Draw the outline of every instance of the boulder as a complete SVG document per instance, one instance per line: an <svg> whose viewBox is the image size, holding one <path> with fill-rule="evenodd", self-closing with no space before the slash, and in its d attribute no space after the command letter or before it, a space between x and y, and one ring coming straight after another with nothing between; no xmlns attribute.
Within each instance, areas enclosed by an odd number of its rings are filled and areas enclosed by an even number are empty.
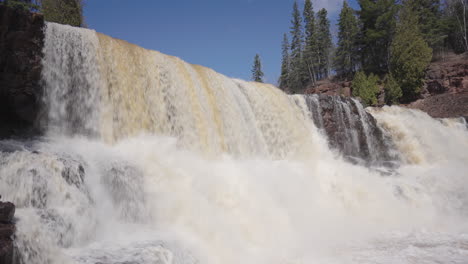
<svg viewBox="0 0 468 264"><path fill-rule="evenodd" d="M14 213L15 215L15 206L13 203L7 202L0 202L0 223L11 223L13 219Z"/></svg>
<svg viewBox="0 0 468 264"><path fill-rule="evenodd" d="M14 263L14 248L13 241L9 238L0 238L0 264L10 264Z"/></svg>

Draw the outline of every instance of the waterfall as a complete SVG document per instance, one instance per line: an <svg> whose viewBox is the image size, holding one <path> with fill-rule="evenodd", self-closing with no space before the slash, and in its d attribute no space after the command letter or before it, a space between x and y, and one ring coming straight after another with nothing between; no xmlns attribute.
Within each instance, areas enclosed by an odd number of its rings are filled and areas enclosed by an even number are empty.
<svg viewBox="0 0 468 264"><path fill-rule="evenodd" d="M179 264L218 263L465 263L468 258L468 130L464 119L434 119L422 112L399 107L365 108L355 99L312 95L287 95L274 86L229 78L214 71L89 30L47 23L42 75L45 91L45 136L28 141L0 141L0 194L17 205L15 243L20 264L73 264L174 263Z"/></svg>

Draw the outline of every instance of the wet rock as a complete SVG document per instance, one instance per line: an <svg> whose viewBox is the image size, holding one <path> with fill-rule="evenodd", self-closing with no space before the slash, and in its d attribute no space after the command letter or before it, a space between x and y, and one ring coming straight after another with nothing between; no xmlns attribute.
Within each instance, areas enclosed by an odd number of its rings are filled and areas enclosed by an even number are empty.
<svg viewBox="0 0 468 264"><path fill-rule="evenodd" d="M0 264L10 264L14 263L14 249L13 240L9 238L0 238Z"/></svg>
<svg viewBox="0 0 468 264"><path fill-rule="evenodd" d="M14 220L13 219L15 212L15 206L13 203L7 202L0 202L0 223L10 223Z"/></svg>
<svg viewBox="0 0 468 264"><path fill-rule="evenodd" d="M15 9L0 5L0 125L0 138L4 138L16 136L21 136L32 135L38 132L36 124L40 111L41 95L42 93L40 84L42 51L44 39L44 20L42 15L33 13L20 9Z"/></svg>
<svg viewBox="0 0 468 264"><path fill-rule="evenodd" d="M327 136L330 147L339 150L350 162L365 165L374 165L387 166L394 163L397 158L391 154L393 145L390 138L385 136L383 132L378 126L373 116L366 112L360 102L354 99L340 96L316 95L308 95L306 99L307 104L312 114L315 125Z"/></svg>
<svg viewBox="0 0 468 264"><path fill-rule="evenodd" d="M0 264L11 264L15 262L13 262L14 256L14 249L12 237L16 230L15 225L12 221L14 216L15 210L15 205L9 202L0 202Z"/></svg>
<svg viewBox="0 0 468 264"><path fill-rule="evenodd" d="M6 238L10 237L15 233L16 229L15 225L13 224L0 224L0 238Z"/></svg>

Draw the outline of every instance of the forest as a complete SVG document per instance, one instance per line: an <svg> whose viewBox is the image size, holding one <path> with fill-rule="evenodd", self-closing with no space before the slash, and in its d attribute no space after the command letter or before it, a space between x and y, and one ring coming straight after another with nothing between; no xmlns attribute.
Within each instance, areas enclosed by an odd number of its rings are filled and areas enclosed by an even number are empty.
<svg viewBox="0 0 468 264"><path fill-rule="evenodd" d="M345 0L338 18L336 41L333 41L327 10L322 9L315 13L311 0L306 0L301 12L296 1L293 6L290 33L283 36L281 74L278 82L280 88L289 93L300 93L305 87L314 86L318 80L332 77L338 80L353 80L352 89L353 96L360 97L367 106L376 104L380 84L384 87L386 104L406 103L415 100L421 92L425 70L431 61L441 58L448 52L463 53L468 50L467 31L467 16L468 0L358 0L359 10L354 10Z"/></svg>

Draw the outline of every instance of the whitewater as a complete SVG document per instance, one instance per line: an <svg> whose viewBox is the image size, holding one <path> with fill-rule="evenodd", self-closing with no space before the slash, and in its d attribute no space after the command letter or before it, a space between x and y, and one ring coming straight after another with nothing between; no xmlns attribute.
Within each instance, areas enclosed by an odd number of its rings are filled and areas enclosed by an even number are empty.
<svg viewBox="0 0 468 264"><path fill-rule="evenodd" d="M46 108L40 121L46 135L28 141L0 140L0 195L17 205L15 243L20 263L29 264L151 264L276 263L280 264L327 263L468 263L468 127L464 119L434 119L422 112L399 107L363 108L358 101L336 101L350 121L340 126L349 142L344 151L331 147L325 131L318 96L288 95L271 85L232 79L201 66L189 64L177 58L146 49L89 30L47 23L43 63L44 102ZM359 125L366 136L366 147L371 156L368 164L349 157L361 150L356 130ZM382 155L372 134L369 113L382 133L388 155ZM355 108L359 113L355 117L350 109Z"/></svg>

